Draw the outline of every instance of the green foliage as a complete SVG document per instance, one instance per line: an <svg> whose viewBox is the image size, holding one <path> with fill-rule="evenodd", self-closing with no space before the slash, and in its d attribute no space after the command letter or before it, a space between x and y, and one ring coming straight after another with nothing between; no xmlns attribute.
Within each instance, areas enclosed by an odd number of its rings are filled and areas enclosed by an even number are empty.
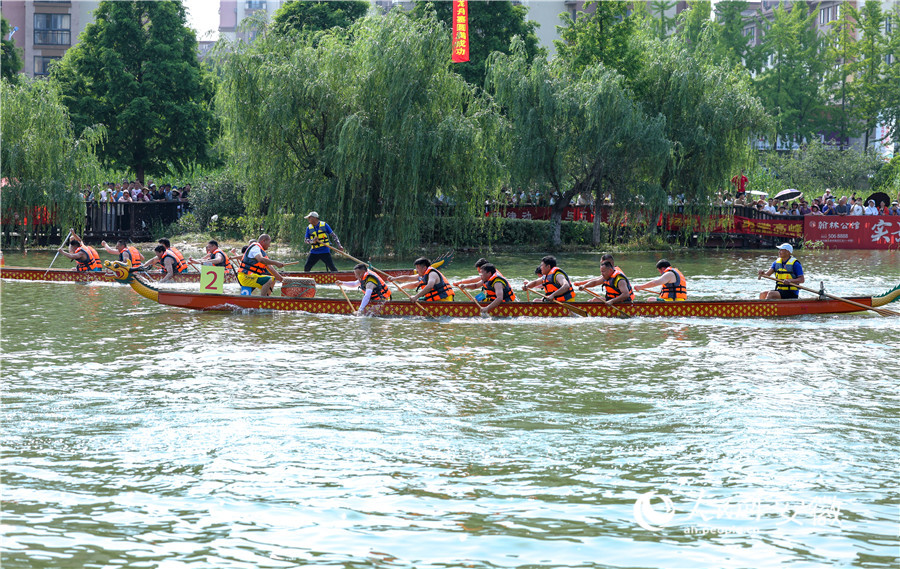
<svg viewBox="0 0 900 569"><path fill-rule="evenodd" d="M874 191L881 191L895 196L900 194L900 155L897 155L888 163L879 168L872 180L871 189Z"/></svg>
<svg viewBox="0 0 900 569"><path fill-rule="evenodd" d="M652 18L651 23L654 34L661 40L664 40L668 35L670 29L674 28L675 24L675 17L666 16L668 12L675 8L677 2L674 0L650 0L648 9Z"/></svg>
<svg viewBox="0 0 900 569"><path fill-rule="evenodd" d="M2 56L0 56L0 75L4 79L13 83L17 81L17 76L23 65L20 50L16 50L14 42L10 39L7 39L10 32L9 23L5 18L0 18L0 46L2 46Z"/></svg>
<svg viewBox="0 0 900 569"><path fill-rule="evenodd" d="M690 210L700 213L711 204L723 181L728 180L746 159L751 134L765 130L769 127L768 118L759 101L750 94L749 77L746 71L714 64L695 55L705 51L705 47L689 50L683 39L676 36L662 42L649 38L645 44L646 64L634 84L637 99L643 103L646 113L665 116L665 135L672 145L672 151L664 165L660 183L665 193L672 196L684 194Z"/></svg>
<svg viewBox="0 0 900 569"><path fill-rule="evenodd" d="M535 31L537 24L527 18L528 7L520 5L514 5L508 0L500 1L474 1L468 3L469 12L468 21L470 40L469 61L464 63L453 63L452 69L463 76L466 81L480 88L484 86L487 58L494 52L509 53L511 39L517 35L523 42L529 59L545 54L545 50L539 46ZM433 2L418 0L413 11L415 17L435 17L452 29L452 2L443 1Z"/></svg>
<svg viewBox="0 0 900 569"><path fill-rule="evenodd" d="M308 0L298 1L294 0L284 3L274 14L272 20L271 31L280 35L286 35L292 31L317 31L326 30L337 27L348 28L357 20L365 15L369 8L369 3L363 0L347 1L335 0L325 1L321 0L313 1Z"/></svg>
<svg viewBox="0 0 900 569"><path fill-rule="evenodd" d="M720 64L730 68L744 65L744 59L747 55L748 49L748 38L743 34L744 22L742 13L747 7L748 3L744 0L721 0L715 4L715 25L711 26L713 39L711 43L710 62Z"/></svg>
<svg viewBox="0 0 900 569"><path fill-rule="evenodd" d="M896 5L888 17L891 23L890 30L886 32L886 55L891 56L893 63L885 69L884 80L888 85L900 85L900 5ZM896 143L900 138L900 89L893 89L886 92L884 107L880 112L889 129L892 140Z"/></svg>
<svg viewBox="0 0 900 569"><path fill-rule="evenodd" d="M857 20L849 4L844 6L839 19L832 22L825 48L825 56L828 63L824 88L832 102L829 111L831 118L831 124L835 125L839 139L839 146L842 150L846 140L858 130L858 122L854 116L852 103L853 77L852 66L859 56L858 44L855 40L857 32Z"/></svg>
<svg viewBox="0 0 900 569"><path fill-rule="evenodd" d="M600 63L619 72L628 81L636 75L640 66L641 54L638 48L631 41L639 26L639 17L631 14L629 8L632 3L616 0L585 2L585 12L579 12L574 21L567 13L561 16L564 25L557 27L562 41L555 41L558 58L566 63L573 73L579 74L588 67Z"/></svg>
<svg viewBox="0 0 900 569"><path fill-rule="evenodd" d="M612 192L622 208L637 207L639 199L635 183L644 177L654 179L654 168L663 162L670 149L663 135L664 119L646 117L624 87L622 77L600 65L589 66L580 76L570 74L565 64L559 61L550 64L542 57L529 63L519 42L509 56L495 52L489 63L488 86L496 100L505 108L510 125L509 139L509 160L514 185L522 187L536 186L548 189L556 201L551 211L555 227L553 244L560 245L559 225L561 212L575 195L593 192L598 199L602 193ZM639 186L642 194L652 190L652 184Z"/></svg>
<svg viewBox="0 0 900 569"><path fill-rule="evenodd" d="M815 10L807 14L804 3L795 3L789 9L782 4L775 7L773 21L758 18L757 27L764 32L762 43L752 51L752 62L749 67L757 72L754 82L755 92L766 110L775 120L775 139L800 144L804 140L812 140L816 132L827 125L824 120L826 107L820 87L824 81L827 65L824 46L825 42L815 29L814 22L819 13Z"/></svg>
<svg viewBox="0 0 900 569"><path fill-rule="evenodd" d="M862 125L864 133L864 149L868 150L871 132L879 122L882 110L890 106L890 100L897 100L900 89L896 73L891 73L884 57L889 52L890 38L881 32L885 27L885 15L882 11L880 2L876 0L868 0L856 11L850 4L844 8L858 24L860 34L855 59L848 61L846 66L855 79L849 85L853 102L853 114Z"/></svg>
<svg viewBox="0 0 900 569"><path fill-rule="evenodd" d="M218 103L224 126L224 140L241 175L247 179L247 204L267 212L270 229L279 231L282 239L300 241L308 224L303 216L312 209L318 211L352 249L368 254L390 245L402 253L418 245L420 223L431 214L433 201L439 194L451 199L459 216L474 214L493 188L499 188L500 165L496 159L498 117L488 101L476 94L475 89L450 70L449 37L445 27L434 19L412 19L393 11L385 16L370 16L356 22L348 35L338 29L323 32L314 39L306 36L288 38L266 33L250 44L233 45L224 59Z"/></svg>
<svg viewBox="0 0 900 569"><path fill-rule="evenodd" d="M101 160L108 166L133 171L137 179L187 171L194 163L210 162L209 148L214 122L209 106L214 90L212 79L204 74L197 60L197 43L193 31L186 26L184 6L179 2L102 1L94 14L95 21L87 26L77 45L68 50L59 65L55 65L50 77L59 84L77 129L96 123L105 125L110 135L100 149Z"/></svg>
<svg viewBox="0 0 900 569"><path fill-rule="evenodd" d="M245 187L227 175L221 173L215 177L202 180L191 188L190 197L192 212L197 218L200 230L205 230L213 224L212 217L217 216L220 220L227 217L236 218L241 216L245 210L243 200Z"/></svg>
<svg viewBox="0 0 900 569"><path fill-rule="evenodd" d="M838 190L855 191L865 191L869 189L871 180L882 164L881 160L870 152L866 153L853 149L838 150L837 148L815 142L799 150L785 154L771 153L763 157L767 166L776 173L783 187L795 188L811 195L820 195L825 188L830 188L837 193Z"/></svg>
<svg viewBox="0 0 900 569"><path fill-rule="evenodd" d="M428 224L422 226L421 242L452 246L458 248L467 248L485 245L524 246L539 247L544 249L561 245L591 245L593 226L586 222L561 221L561 238L559 244L553 245L553 224L548 220L511 219L500 217L478 217L461 219L446 217L433 218ZM601 223L601 243L609 243L609 228L605 223Z"/></svg>
<svg viewBox="0 0 900 569"><path fill-rule="evenodd" d="M30 81L23 79L16 86L0 80L0 114L3 118L0 128L0 176L9 180L10 184L3 188L3 207L4 217L28 218L29 227L23 230L32 231L35 217L29 213L35 208L47 208L55 220L57 226L81 228L84 224L85 206L80 188L95 182L100 172L94 149L103 139L104 129L100 127L85 130L80 137L75 135L69 116L56 88L46 81Z"/></svg>
<svg viewBox="0 0 900 569"><path fill-rule="evenodd" d="M689 1L689 8L681 13L678 18L679 24L679 34L685 41L688 46L698 46L701 41L701 37L710 24L711 9L711 2L702 0Z"/></svg>

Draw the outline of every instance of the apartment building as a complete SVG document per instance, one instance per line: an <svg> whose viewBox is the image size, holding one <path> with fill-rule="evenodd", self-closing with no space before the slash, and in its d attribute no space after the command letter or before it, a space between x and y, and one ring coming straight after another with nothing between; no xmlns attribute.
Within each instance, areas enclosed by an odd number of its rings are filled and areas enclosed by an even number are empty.
<svg viewBox="0 0 900 569"><path fill-rule="evenodd" d="M22 72L31 77L47 75L50 62L60 59L68 49L78 41L78 36L93 19L93 12L99 6L99 1L76 0L72 1L30 0L3 0L0 9L2 16L8 20L13 31L12 38L16 47L22 50L24 66Z"/></svg>

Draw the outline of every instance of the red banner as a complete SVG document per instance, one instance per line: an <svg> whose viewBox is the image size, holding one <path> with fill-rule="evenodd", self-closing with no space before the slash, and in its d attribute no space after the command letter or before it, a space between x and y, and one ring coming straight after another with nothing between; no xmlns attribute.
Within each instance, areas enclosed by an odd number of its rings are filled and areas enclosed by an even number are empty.
<svg viewBox="0 0 900 569"><path fill-rule="evenodd" d="M506 207L500 206L487 214L488 216L499 217L505 217L511 219L548 220L551 218L551 207L541 206ZM588 208L576 206L565 207L561 215L561 221L593 221L593 215Z"/></svg>
<svg viewBox="0 0 900 569"><path fill-rule="evenodd" d="M468 15L467 0L454 0L452 17L453 19L452 42L452 62L469 62L469 38Z"/></svg>
<svg viewBox="0 0 900 569"><path fill-rule="evenodd" d="M806 216L804 223L804 239L809 242L820 241L828 248L835 249L900 249L900 217L894 216Z"/></svg>
<svg viewBox="0 0 900 569"><path fill-rule="evenodd" d="M803 221L798 219L754 219L738 216L708 216L701 221L700 216L693 216L693 227L695 231L706 231L710 233L743 234L768 236L784 238L803 238ZM690 217L682 214L672 214L667 216L666 230L677 231L684 227Z"/></svg>

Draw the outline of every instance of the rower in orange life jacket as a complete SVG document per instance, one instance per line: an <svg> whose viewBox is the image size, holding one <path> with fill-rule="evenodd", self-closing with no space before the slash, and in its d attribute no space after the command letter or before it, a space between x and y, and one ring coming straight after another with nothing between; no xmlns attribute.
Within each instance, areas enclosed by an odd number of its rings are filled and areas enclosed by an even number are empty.
<svg viewBox="0 0 900 569"><path fill-rule="evenodd" d="M102 241L101 245L107 253L118 255L118 260L126 264L131 268L139 268L144 260L143 256L135 247L127 245L125 240L121 239L117 241L115 248L109 247L106 241Z"/></svg>
<svg viewBox="0 0 900 569"><path fill-rule="evenodd" d="M516 297L511 285L496 268L492 263L486 263L479 268L486 297L490 300L489 304L482 308L482 314L486 315L502 303L511 302L516 302Z"/></svg>
<svg viewBox="0 0 900 569"><path fill-rule="evenodd" d="M92 247L85 245L79 240L74 238L70 241L69 252L60 250L60 253L72 260L76 261L76 270L80 272L95 271L102 271L102 265L97 251Z"/></svg>
<svg viewBox="0 0 900 569"><path fill-rule="evenodd" d="M574 299L575 292L571 280L566 273L557 267L557 261L555 257L551 256L544 256L539 267L542 277L533 281L523 283L523 290L527 290L539 285L544 288L546 298L538 298L534 302L552 302L553 300L565 302Z"/></svg>
<svg viewBox="0 0 900 569"><path fill-rule="evenodd" d="M452 301L454 297L453 291L449 284L440 271L431 267L431 261L423 257L416 260L414 264L415 270L418 276L418 281L417 292L412 295L412 301L423 300L427 302L448 301Z"/></svg>
<svg viewBox="0 0 900 569"><path fill-rule="evenodd" d="M186 260L182 254L179 250L171 246L170 241L166 238L160 238L157 243L164 245L168 251L170 251L178 263L179 267L183 266L185 268L182 270L177 270L178 274L187 270L187 264ZM165 266L163 264L163 272L166 272Z"/></svg>
<svg viewBox="0 0 900 569"><path fill-rule="evenodd" d="M179 261L175 254L171 250L166 248L165 245L160 244L154 250L156 256L141 267L146 268L154 264L159 263L162 267L164 275L159 282L161 283L168 282L173 280L173 275L185 272L187 269L187 263L183 261Z"/></svg>
<svg viewBox="0 0 900 569"><path fill-rule="evenodd" d="M687 292L686 287L686 279L680 271L672 266L666 259L662 259L657 263L656 267L661 276L656 279L646 283L634 286L633 290L644 290L654 288L658 286L662 287L659 295L656 300L660 302L681 302L686 301Z"/></svg>
<svg viewBox="0 0 900 569"><path fill-rule="evenodd" d="M631 303L634 299L634 294L630 282L621 270L615 267L609 262L604 262L601 266L601 273L602 277L590 280L585 283L581 288L589 288L599 284L604 287L605 297L591 299L591 302L604 302L609 305L623 303Z"/></svg>
<svg viewBox="0 0 900 569"><path fill-rule="evenodd" d="M207 254L198 261L191 257L190 262L198 262L204 265L216 266L220 266L224 267L226 277L236 274L232 263L228 257L219 247L218 243L214 240L210 240L205 247Z"/></svg>
<svg viewBox="0 0 900 569"><path fill-rule="evenodd" d="M385 282L380 276L373 272L368 270L367 264L359 263L354 268L354 273L358 279L354 281L336 281L338 286L358 287L365 293L358 310L355 314L359 316L369 313L373 313L378 310L365 310L371 301L375 301L379 305L390 300L391 294Z"/></svg>

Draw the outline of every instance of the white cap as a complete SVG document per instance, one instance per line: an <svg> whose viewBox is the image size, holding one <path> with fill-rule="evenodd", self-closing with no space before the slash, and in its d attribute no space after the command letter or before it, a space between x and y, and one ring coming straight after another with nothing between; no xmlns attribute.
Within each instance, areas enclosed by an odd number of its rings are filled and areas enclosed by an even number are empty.
<svg viewBox="0 0 900 569"><path fill-rule="evenodd" d="M790 253L794 252L793 251L793 246L788 243L784 243L779 246L776 248L780 250L782 249L786 250Z"/></svg>
<svg viewBox="0 0 900 569"><path fill-rule="evenodd" d="M310 211L305 217L307 218L312 217L319 218L319 214L315 211Z"/></svg>

